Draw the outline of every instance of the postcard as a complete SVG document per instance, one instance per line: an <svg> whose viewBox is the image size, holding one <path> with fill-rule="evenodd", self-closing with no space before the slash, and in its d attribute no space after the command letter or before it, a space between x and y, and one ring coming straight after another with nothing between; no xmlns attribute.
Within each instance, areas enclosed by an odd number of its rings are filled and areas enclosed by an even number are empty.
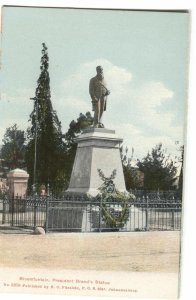
<svg viewBox="0 0 196 300"><path fill-rule="evenodd" d="M5 6L2 9L1 82L0 143L0 252L0 292L5 293L24 293L58 295L176 299L180 294L181 254L182 235L184 155L186 146L187 95L188 79L190 12L185 10L174 11L111 9L65 8Z"/></svg>

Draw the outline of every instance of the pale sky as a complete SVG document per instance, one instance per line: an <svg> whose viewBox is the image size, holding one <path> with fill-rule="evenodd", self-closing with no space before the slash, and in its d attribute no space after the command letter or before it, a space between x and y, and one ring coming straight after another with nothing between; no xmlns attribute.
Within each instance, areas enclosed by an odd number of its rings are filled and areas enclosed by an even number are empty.
<svg viewBox="0 0 196 300"><path fill-rule="evenodd" d="M62 124L63 132L67 131L69 123L78 117L79 113L91 111L91 101L88 91L89 79L95 75L95 67L101 64L104 70L104 74L108 87L111 91L108 101L107 110L104 115L103 122L107 128L115 129L118 135L124 139L124 144L130 148L134 147L135 158L141 158L158 143L162 142L164 147L174 156L178 153L178 145L174 144L178 140L180 145L184 144L183 130L186 122L187 82L188 53L189 41L189 17L188 13L164 12L119 11L39 8L5 7L3 10L2 59L1 63L2 67L0 135L1 140L6 128L17 122L20 129L27 129L29 116L32 110L32 103L29 98L35 96L36 82L40 73L40 63L42 42L46 43L50 60L49 70L51 82L52 103Z"/></svg>

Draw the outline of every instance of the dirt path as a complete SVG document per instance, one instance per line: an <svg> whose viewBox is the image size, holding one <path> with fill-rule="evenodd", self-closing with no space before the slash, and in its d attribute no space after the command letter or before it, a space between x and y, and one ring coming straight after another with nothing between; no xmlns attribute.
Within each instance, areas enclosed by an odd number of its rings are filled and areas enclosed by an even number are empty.
<svg viewBox="0 0 196 300"><path fill-rule="evenodd" d="M179 254L180 232L156 232L122 233L98 233L78 234L74 233L58 234L51 234L40 236L25 234L10 234L0 234L0 267L21 267L26 268L30 267L41 268L64 269L101 270L113 271L150 272L178 272L179 266Z"/></svg>

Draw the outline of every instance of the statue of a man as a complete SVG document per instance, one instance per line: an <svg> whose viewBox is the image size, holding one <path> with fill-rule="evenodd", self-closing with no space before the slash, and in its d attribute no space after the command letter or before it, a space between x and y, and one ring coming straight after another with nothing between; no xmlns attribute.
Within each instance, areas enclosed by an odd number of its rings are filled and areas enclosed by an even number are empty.
<svg viewBox="0 0 196 300"><path fill-rule="evenodd" d="M103 128L104 126L101 121L103 113L106 109L107 96L110 94L110 91L107 89L103 74L103 69L100 65L96 67L97 74L95 77L91 78L89 85L89 91L92 101L92 109L94 112L94 120L93 127L99 128Z"/></svg>

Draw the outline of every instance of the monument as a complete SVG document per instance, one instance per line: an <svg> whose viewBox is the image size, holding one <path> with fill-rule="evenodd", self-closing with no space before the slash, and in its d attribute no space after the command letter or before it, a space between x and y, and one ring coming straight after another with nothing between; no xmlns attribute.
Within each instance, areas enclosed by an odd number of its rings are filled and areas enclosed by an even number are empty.
<svg viewBox="0 0 196 300"><path fill-rule="evenodd" d="M117 136L114 130L104 128L104 124L102 122L103 113L106 109L107 97L110 93L106 86L103 74L103 69L100 65L96 67L97 74L95 77L91 78L89 86L89 91L92 101L92 109L94 112L94 119L93 126L84 130L82 134L75 139L77 146L77 150L69 185L67 192L74 193L91 194L89 195L96 196L99 192L99 187L101 186L102 182L99 176L98 169L100 169L106 176L110 176L114 169L116 170L116 176L114 180L114 184L119 191L125 192L126 190L122 166L120 154L120 146L123 140Z"/></svg>
<svg viewBox="0 0 196 300"><path fill-rule="evenodd" d="M115 169L115 177L113 181L116 189L120 192L126 192L126 190L120 153L120 146L123 140L116 135L115 130L104 128L102 121L103 112L106 110L107 97L110 93L106 86L103 74L103 69L100 65L96 67L97 75L90 80L89 91L92 102L92 109L94 112L94 120L92 126L84 130L75 140L77 144L77 149L69 186L65 194L65 198L69 200L65 207L59 202L61 209L51 210L49 212L49 216L48 227L57 228L66 228L66 230L85 231L97 230L96 225L95 226L97 219L100 226L108 227L100 218L101 214L100 206L96 207L94 211L91 212L90 206L83 201L89 199L89 196L95 197L100 193L99 189L103 183L98 170L101 170L105 177L110 177ZM77 200L72 207L71 201L77 199Z"/></svg>

